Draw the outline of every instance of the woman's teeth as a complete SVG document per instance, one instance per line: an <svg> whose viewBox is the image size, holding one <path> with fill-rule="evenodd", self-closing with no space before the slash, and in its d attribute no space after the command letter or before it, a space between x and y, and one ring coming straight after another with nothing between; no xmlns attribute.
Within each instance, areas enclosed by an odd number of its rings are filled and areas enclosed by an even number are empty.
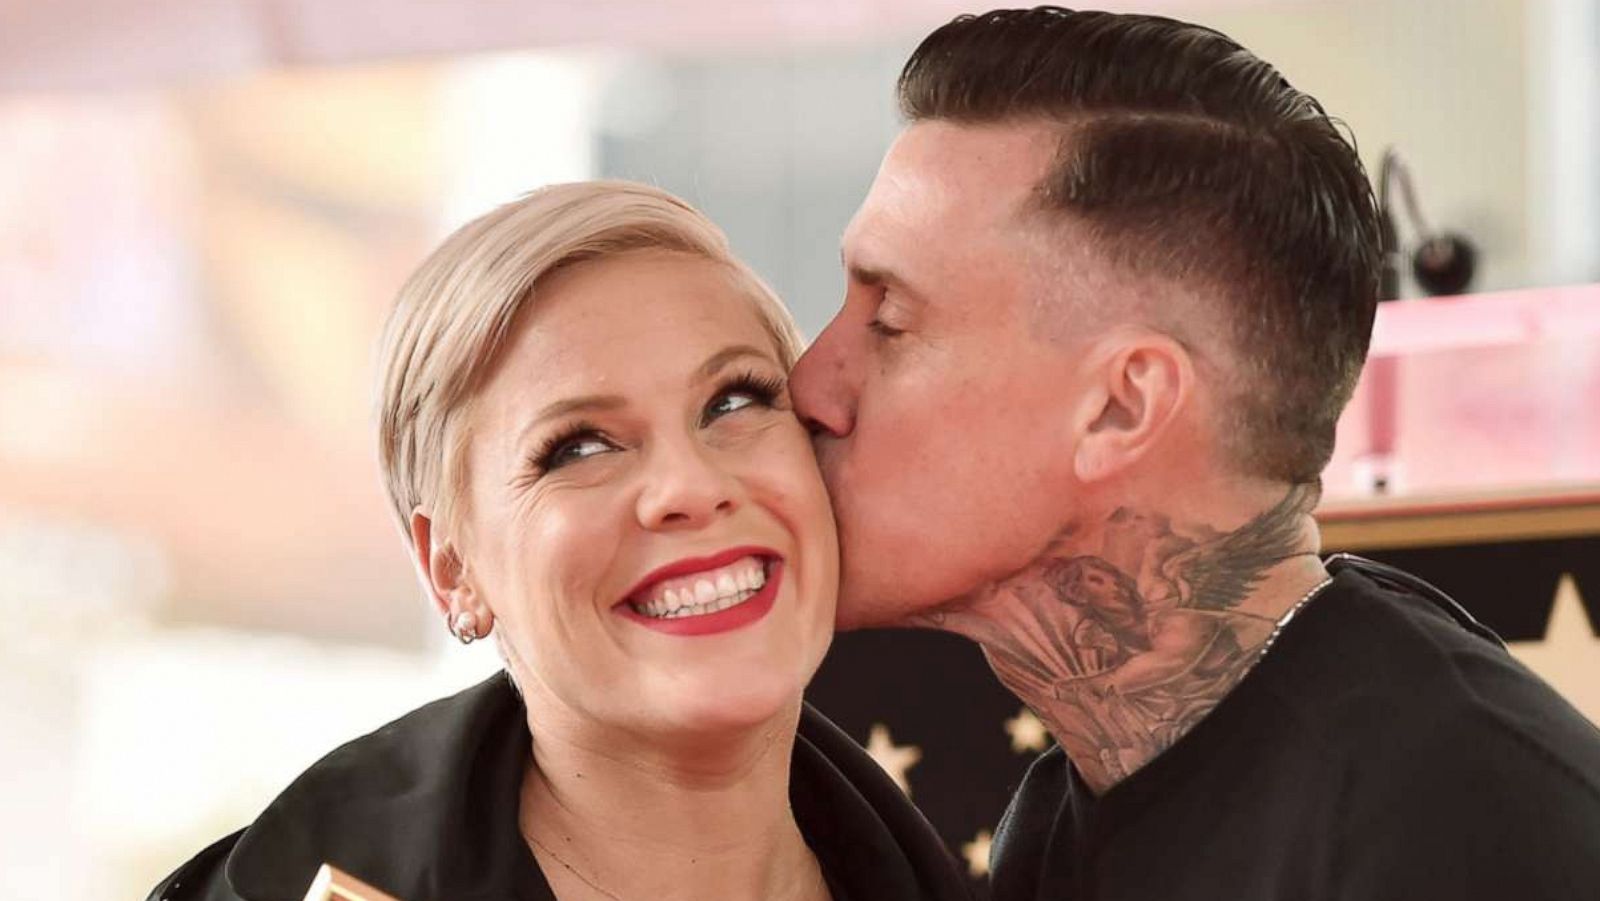
<svg viewBox="0 0 1600 901"><path fill-rule="evenodd" d="M764 564L755 557L747 557L721 568L676 579L665 580L651 587L645 597L630 602L630 607L638 614L654 618L675 618L710 614L736 606L753 596L765 585L767 576Z"/></svg>

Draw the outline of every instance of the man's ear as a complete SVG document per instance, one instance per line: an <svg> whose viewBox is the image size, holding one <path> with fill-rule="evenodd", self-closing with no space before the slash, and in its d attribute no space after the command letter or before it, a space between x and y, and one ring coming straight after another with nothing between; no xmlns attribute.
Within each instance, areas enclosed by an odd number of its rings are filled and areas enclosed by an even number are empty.
<svg viewBox="0 0 1600 901"><path fill-rule="evenodd" d="M434 523L428 515L419 508L413 511L410 523L411 541L413 561L435 607L447 620L455 613L468 609L471 590L465 578L465 568L455 547L443 534L435 534Z"/></svg>
<svg viewBox="0 0 1600 901"><path fill-rule="evenodd" d="M1122 471L1159 445L1193 390L1194 363L1187 349L1168 336L1151 332L1142 332L1123 338L1107 350L1104 360L1094 368L1092 387L1081 423L1074 461L1075 476L1084 483L1099 482Z"/></svg>

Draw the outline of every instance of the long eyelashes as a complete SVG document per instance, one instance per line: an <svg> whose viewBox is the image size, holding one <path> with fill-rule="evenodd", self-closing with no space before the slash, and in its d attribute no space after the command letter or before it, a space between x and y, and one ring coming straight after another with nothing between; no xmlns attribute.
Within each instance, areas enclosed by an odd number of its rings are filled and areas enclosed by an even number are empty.
<svg viewBox="0 0 1600 901"><path fill-rule="evenodd" d="M610 445L597 426L589 422L580 420L567 425L540 442L529 458L529 467L535 475L542 474L580 459L570 455L573 450L580 447L587 441L591 441Z"/></svg>
<svg viewBox="0 0 1600 901"><path fill-rule="evenodd" d="M718 418L738 411L748 405L719 410L718 408L739 395L743 395L756 405L767 408L778 408L785 397L786 380L778 376L760 374L753 371L745 371L725 379L714 392L712 401L705 409L702 416L702 425L706 425Z"/></svg>
<svg viewBox="0 0 1600 901"><path fill-rule="evenodd" d="M617 449L619 445L605 434L604 430L592 422L581 420L566 425L540 442L528 458L526 469L528 477L536 479L542 475L607 451ZM726 378L717 387L700 415L699 426L705 427L720 419L751 407L772 409L784 406L786 381L783 377L746 371ZM587 447L595 453L583 453Z"/></svg>

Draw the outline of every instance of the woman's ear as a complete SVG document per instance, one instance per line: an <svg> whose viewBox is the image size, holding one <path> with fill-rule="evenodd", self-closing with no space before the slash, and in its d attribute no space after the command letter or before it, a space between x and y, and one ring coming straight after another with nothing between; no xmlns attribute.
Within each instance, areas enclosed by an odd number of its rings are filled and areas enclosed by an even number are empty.
<svg viewBox="0 0 1600 901"><path fill-rule="evenodd" d="M413 561L430 598L439 612L448 620L455 614L467 609L471 591L465 577L465 568L455 547L443 534L436 533L433 521L422 509L414 510L410 522L411 542Z"/></svg>
<svg viewBox="0 0 1600 901"><path fill-rule="evenodd" d="M1159 447L1192 391L1194 375L1193 361L1187 349L1174 339L1158 333L1144 332L1122 337L1106 354L1103 362L1097 367L1075 448L1074 467L1076 478L1085 483L1098 482L1117 474Z"/></svg>

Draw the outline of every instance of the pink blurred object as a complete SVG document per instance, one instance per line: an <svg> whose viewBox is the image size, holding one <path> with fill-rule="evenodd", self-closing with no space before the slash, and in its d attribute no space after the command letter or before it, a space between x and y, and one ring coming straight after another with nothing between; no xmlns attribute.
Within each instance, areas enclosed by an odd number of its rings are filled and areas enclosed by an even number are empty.
<svg viewBox="0 0 1600 901"><path fill-rule="evenodd" d="M1581 339L1600 340L1600 284L1571 286L1399 301L1380 306L1369 351L1371 357L1404 356L1437 351L1449 351L1531 343L1546 340L1568 341Z"/></svg>
<svg viewBox="0 0 1600 901"><path fill-rule="evenodd" d="M908 40L974 7L963 0L599 0L589 2L529 3L483 0L422 3L397 0L55 0L0 0L0 91L113 88L191 82L282 66L339 64L397 58L578 45L664 49L766 47L797 44ZM1178 12L1205 0L1104 0L1103 8ZM1274 0L1279 5L1293 5L1307 0Z"/></svg>
<svg viewBox="0 0 1600 901"><path fill-rule="evenodd" d="M1355 499L1381 492L1400 496L1430 496L1543 490L1600 484L1600 284L1387 303L1379 309L1368 368L1339 426L1339 442L1324 481L1330 501Z"/></svg>

